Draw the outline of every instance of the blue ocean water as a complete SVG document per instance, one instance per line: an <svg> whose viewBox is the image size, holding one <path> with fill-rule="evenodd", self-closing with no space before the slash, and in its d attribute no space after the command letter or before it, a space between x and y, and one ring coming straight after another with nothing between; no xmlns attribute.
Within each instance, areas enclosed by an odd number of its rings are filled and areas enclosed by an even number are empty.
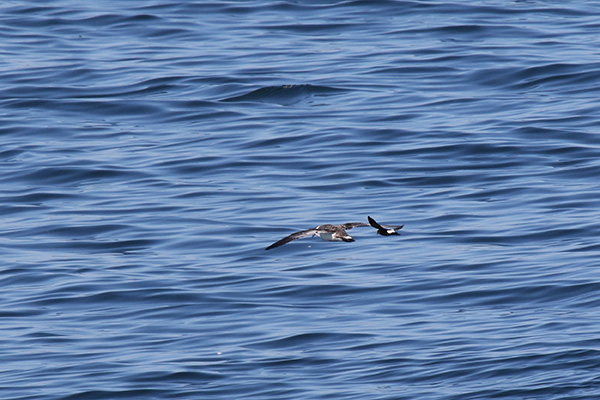
<svg viewBox="0 0 600 400"><path fill-rule="evenodd" d="M2 399L473 399L596 399L600 398L600 3L594 1L264 1L123 1L81 2L60 0L37 2L4 1L0 6L0 255L0 391ZM308 237L266 252L266 246L293 232L325 223L365 222L368 214L385 224L406 224L400 236L381 237L368 227L351 230L355 243L327 242Z"/></svg>

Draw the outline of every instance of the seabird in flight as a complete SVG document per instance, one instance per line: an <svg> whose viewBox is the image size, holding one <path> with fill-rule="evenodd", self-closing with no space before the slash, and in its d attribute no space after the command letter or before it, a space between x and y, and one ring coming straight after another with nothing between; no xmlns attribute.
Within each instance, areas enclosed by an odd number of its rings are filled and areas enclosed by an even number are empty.
<svg viewBox="0 0 600 400"><path fill-rule="evenodd" d="M357 227L365 227L369 224L358 222L345 223L347 224L338 225L328 224L320 225L314 228L293 233L286 237L274 243L265 249L268 250L281 246L295 240L308 236L320 236L323 240L330 241L338 241L353 242L354 238L345 231Z"/></svg>
<svg viewBox="0 0 600 400"><path fill-rule="evenodd" d="M404 225L394 227L390 226L383 226L376 222L372 217L368 216L368 220L370 225L378 230L378 234L385 236L396 235L401 235L396 231L402 229Z"/></svg>

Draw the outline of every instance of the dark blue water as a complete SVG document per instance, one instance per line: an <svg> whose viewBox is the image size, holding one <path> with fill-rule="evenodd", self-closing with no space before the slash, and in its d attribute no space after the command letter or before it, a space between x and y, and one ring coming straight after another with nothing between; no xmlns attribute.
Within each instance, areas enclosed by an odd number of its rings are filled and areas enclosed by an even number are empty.
<svg viewBox="0 0 600 400"><path fill-rule="evenodd" d="M226 2L120 1L3 2L0 6L0 394L2 399L491 399L600 399L600 3L593 1L230 1ZM290 233L322 224L365 221L368 214L388 224L406 224L400 236L381 237L370 228L352 229L353 244L305 238L267 252L265 247Z"/></svg>

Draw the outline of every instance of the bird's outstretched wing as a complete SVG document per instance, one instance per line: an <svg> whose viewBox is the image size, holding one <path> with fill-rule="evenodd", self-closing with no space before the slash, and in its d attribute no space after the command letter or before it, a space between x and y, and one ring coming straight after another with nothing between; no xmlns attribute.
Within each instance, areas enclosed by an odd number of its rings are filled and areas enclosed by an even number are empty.
<svg viewBox="0 0 600 400"><path fill-rule="evenodd" d="M372 217L368 216L368 220L371 226L377 229L384 229L380 224L375 221Z"/></svg>
<svg viewBox="0 0 600 400"><path fill-rule="evenodd" d="M382 225L375 221L372 217L368 216L368 220L371 226L377 229L381 229L386 230L386 228L390 228L394 230L398 230L402 229L404 225L396 226Z"/></svg>
<svg viewBox="0 0 600 400"><path fill-rule="evenodd" d="M312 229L305 230L293 233L282 239L272 244L265 249L265 250L269 250L283 245L295 240L308 236L311 236L319 232L316 228L312 228Z"/></svg>
<svg viewBox="0 0 600 400"><path fill-rule="evenodd" d="M367 227L370 225L362 222L349 222L351 223L346 223L342 225L341 225L345 230L349 230L356 227Z"/></svg>

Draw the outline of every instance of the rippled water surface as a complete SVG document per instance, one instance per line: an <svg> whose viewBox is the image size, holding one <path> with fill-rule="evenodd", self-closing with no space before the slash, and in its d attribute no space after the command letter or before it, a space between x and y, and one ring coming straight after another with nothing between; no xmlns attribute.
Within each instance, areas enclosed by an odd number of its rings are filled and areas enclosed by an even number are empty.
<svg viewBox="0 0 600 400"><path fill-rule="evenodd" d="M0 255L0 360L1 399L232 399L600 399L600 63L600 4L595 1L235 1L219 2L121 1L81 2L58 0L38 3L9 1L0 4ZM379 237L372 228L353 228L354 243L330 242L308 237L265 252L267 246L293 232L326 223L365 222L368 214L384 224L406 224L400 236Z"/></svg>

